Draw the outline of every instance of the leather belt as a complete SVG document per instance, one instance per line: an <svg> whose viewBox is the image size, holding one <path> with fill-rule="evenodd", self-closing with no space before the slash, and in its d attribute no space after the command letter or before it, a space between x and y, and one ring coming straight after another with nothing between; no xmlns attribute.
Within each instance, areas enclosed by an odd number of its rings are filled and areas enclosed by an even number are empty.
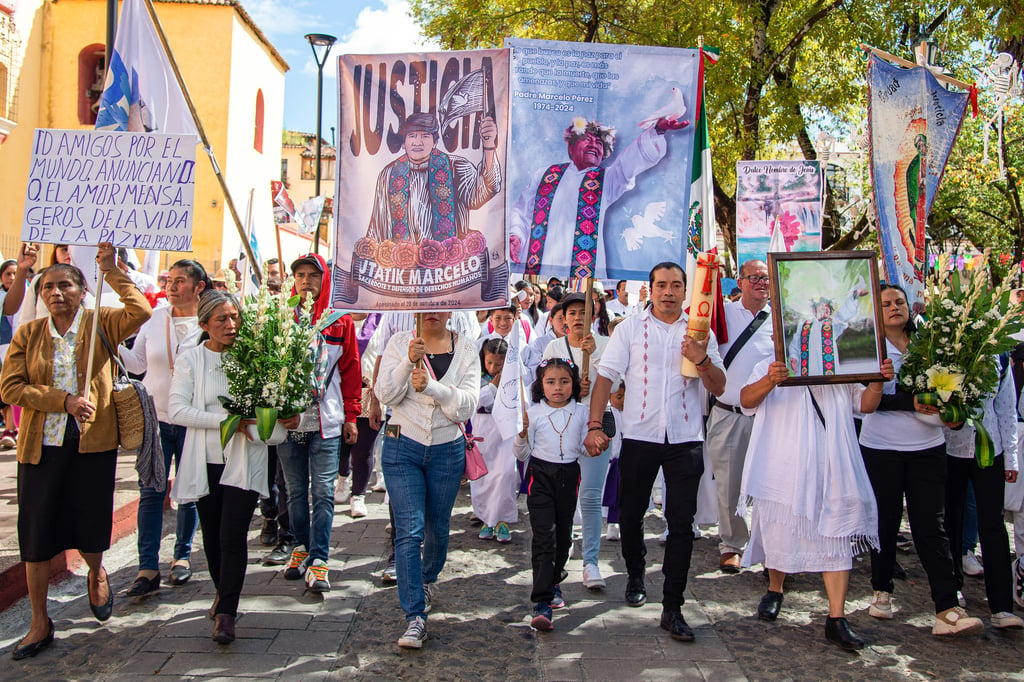
<svg viewBox="0 0 1024 682"><path fill-rule="evenodd" d="M714 407L718 407L731 412L742 415L743 413L741 409L737 407L717 401L714 403Z"/></svg>

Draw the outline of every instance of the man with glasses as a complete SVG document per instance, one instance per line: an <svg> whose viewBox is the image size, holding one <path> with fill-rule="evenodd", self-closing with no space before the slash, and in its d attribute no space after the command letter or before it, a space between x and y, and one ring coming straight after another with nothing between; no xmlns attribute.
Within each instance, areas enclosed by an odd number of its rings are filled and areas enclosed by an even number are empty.
<svg viewBox="0 0 1024 682"><path fill-rule="evenodd" d="M719 348L726 370L726 386L721 396L714 401L707 422L707 437L705 442L717 487L718 523L720 539L720 571L727 573L740 573L740 556L749 538L749 531L744 517L736 515L745 458L754 417L745 415L740 410L740 391L749 378L752 370L762 359L774 357L774 349L769 308L768 268L762 260L748 260L741 265L737 279L741 293L740 300L726 302L724 306L729 341L721 343Z"/></svg>

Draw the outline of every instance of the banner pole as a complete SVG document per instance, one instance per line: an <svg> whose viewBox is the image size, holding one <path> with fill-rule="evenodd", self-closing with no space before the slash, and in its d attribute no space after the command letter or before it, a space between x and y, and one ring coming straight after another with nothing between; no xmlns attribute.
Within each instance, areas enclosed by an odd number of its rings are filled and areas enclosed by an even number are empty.
<svg viewBox="0 0 1024 682"><path fill-rule="evenodd" d="M91 380L94 364L94 358L95 346L98 335L98 324L104 280L103 274L101 270L96 289L95 301L88 348L87 364L85 376L84 386L79 387L83 398L88 400L90 391Z"/></svg>
<svg viewBox="0 0 1024 682"><path fill-rule="evenodd" d="M907 68L918 68L920 65L892 54L866 44L861 42L860 49L870 52L886 60ZM936 79L953 86L968 90L972 89L972 84L932 71Z"/></svg>
<svg viewBox="0 0 1024 682"><path fill-rule="evenodd" d="M224 195L226 203L235 225L242 243L242 247L250 262L255 262L255 257L247 238L244 228L224 177L216 160L214 152L207 136L187 87L171 50L164 30L154 8L152 0L145 0L147 9L185 100L197 129L205 151L209 158L214 172ZM262 272L257 272L256 276L257 282L262 283Z"/></svg>

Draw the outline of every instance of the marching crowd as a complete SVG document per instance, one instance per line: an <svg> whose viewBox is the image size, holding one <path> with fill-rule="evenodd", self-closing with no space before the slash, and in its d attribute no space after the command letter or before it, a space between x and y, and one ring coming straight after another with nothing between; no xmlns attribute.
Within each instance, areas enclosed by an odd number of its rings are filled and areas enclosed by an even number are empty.
<svg viewBox="0 0 1024 682"><path fill-rule="evenodd" d="M156 282L147 282L109 243L98 246L96 263L121 305L95 309L86 279L63 246L37 275L38 248L25 244L16 260L0 264L0 381L4 426L0 447L18 447L18 534L32 609L30 630L12 652L15 660L35 656L55 639L46 604L51 559L67 549L78 549L88 566L89 607L100 622L111 617L114 597L101 559L110 545L118 432L111 392L114 361L141 379L154 400L165 475L174 463L175 544L166 582L178 586L192 579L190 556L197 527L217 594L210 610L215 642L231 643L248 560L247 534L257 509L263 521L259 540L271 549L262 560L312 592L330 591L330 542L337 492L347 483L350 516L365 517L367 491L387 488L393 549L381 581L395 584L406 625L397 645L420 649L446 560L451 512L467 470L467 446L479 452L488 472L469 483L481 541L512 542L524 494L532 536L531 625L542 632L554 629L576 525L581 526L582 586L597 592L607 587L597 561L602 541L619 541L627 573L626 606L647 603L644 517L658 498L665 518L661 627L679 642L695 639L681 612L699 519L717 518L721 572L730 574L761 564L769 584L755 609L760 620L775 621L783 607L786 574L821 572L827 597L826 639L849 651L866 646L845 618L849 574L855 555L870 552L872 593L869 616L891 620L904 497L914 546L929 580L935 611L933 635L977 635L986 624L965 611L960 592L965 574L984 575L992 628L1023 628L1013 604L1024 608L1024 567L1013 557L1004 519L1004 500L1017 496L1020 373L1017 359L1000 358L999 390L985 401L984 423L995 444L995 465L982 469L974 460L972 427L918 419L939 411L894 387L914 326L905 291L885 284L881 296L887 358L878 369L886 382L780 387L790 370L774 358L767 264L755 260L740 264L738 297L724 305L728 342L687 336L687 282L682 267L669 261L655 266L634 305L621 281L611 297L595 282L592 325L587 326L587 294L569 292L559 281L515 283L511 306L478 312L403 313L352 313L332 322L320 333L322 356L311 382L313 405L300 415L278 421L272 438L260 441L247 418L222 448L223 397L230 393L222 355L237 340L241 302L231 291L240 276L228 268L211 277L196 260L179 260ZM160 589L164 490L140 484L137 576L125 595L139 600ZM312 323L330 315L330 269L322 257L311 253L289 264L267 263L268 287L292 283L293 293L312 302ZM511 344L522 360L523 429L507 434L492 413L509 383L501 381ZM1024 513L1013 514L1015 554L1024 554ZM683 358L697 367L697 379L681 375ZM103 345L87 343L95 322ZM981 562L973 552L972 534L981 540Z"/></svg>

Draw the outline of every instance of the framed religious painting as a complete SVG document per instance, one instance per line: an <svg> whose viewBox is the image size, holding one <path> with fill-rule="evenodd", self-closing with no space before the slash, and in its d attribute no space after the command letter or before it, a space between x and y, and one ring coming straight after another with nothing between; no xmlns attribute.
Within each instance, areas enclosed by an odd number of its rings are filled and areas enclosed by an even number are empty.
<svg viewBox="0 0 1024 682"><path fill-rule="evenodd" d="M772 320L776 360L786 362L790 376L781 385L800 385L849 383L885 380L879 369L886 356L881 309L877 259L872 251L841 251L837 252L804 252L768 253L768 261L772 290Z"/></svg>

